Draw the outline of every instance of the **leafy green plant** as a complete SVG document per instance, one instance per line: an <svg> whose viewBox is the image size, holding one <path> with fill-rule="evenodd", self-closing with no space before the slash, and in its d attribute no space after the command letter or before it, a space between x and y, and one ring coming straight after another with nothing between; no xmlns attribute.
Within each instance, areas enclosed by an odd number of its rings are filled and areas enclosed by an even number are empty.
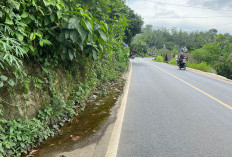
<svg viewBox="0 0 232 157"><path fill-rule="evenodd" d="M154 60L157 62L164 62L164 58L161 56L156 56L158 57Z"/></svg>
<svg viewBox="0 0 232 157"><path fill-rule="evenodd" d="M70 100L64 100L63 95L57 92L53 83L53 79L54 77L52 73L44 67L44 76L47 76L48 80L47 84L49 84L49 89L51 94L51 98L50 103L42 108L35 117L29 120L26 116L23 121L22 118L14 119L8 119L0 118L0 151L2 156L21 156L22 153L26 153L33 148L45 140L50 136L54 136L55 132L60 127L75 113L73 109L74 101ZM40 86L45 83L45 82L40 79L36 77L29 77L27 84L33 82L35 87L40 89Z"/></svg>
<svg viewBox="0 0 232 157"><path fill-rule="evenodd" d="M211 72L212 71L212 67L208 65L206 64L208 63L203 62L199 63L195 63L187 62L186 66L187 64L187 68L188 67L195 69L200 70L207 72Z"/></svg>
<svg viewBox="0 0 232 157"><path fill-rule="evenodd" d="M198 62L200 63L201 62L206 62L208 64L214 65L218 59L219 55L220 56L222 52L221 48L217 45L213 43L208 44L204 45L201 49L197 49L192 52L193 54L194 59Z"/></svg>
<svg viewBox="0 0 232 157"><path fill-rule="evenodd" d="M134 12L127 13L131 10L121 1L106 0L92 1L81 1L39 0L6 0L0 2L0 86L7 91L14 91L14 96L31 93L38 91L42 93L45 88L48 92L49 97L35 116L31 120L24 117L16 119L0 118L0 156L19 156L23 153L31 149L50 136L54 136L55 131L60 127L74 114L73 107L74 103L79 103L85 100L97 86L107 82L117 80L120 73L127 69L129 61L128 57L129 51L129 47L125 47L124 41L131 39L140 28L133 21ZM72 86L68 89L72 91L70 96L64 96L65 94L60 92L57 69L61 69L65 73L70 73L69 77L72 83L68 82L68 86ZM36 68L32 70L31 63ZM0 115L4 114L0 110Z"/></svg>
<svg viewBox="0 0 232 157"><path fill-rule="evenodd" d="M219 59L221 60L219 62L216 66L216 70L217 74L221 75L227 78L232 79L232 61L230 56L225 56Z"/></svg>
<svg viewBox="0 0 232 157"><path fill-rule="evenodd" d="M70 105L66 105L59 109L63 109L61 110L57 110L57 108L52 107L51 105L46 107L43 111L39 111L39 113L36 119L36 117L31 120L30 120L26 118L25 120L17 119L8 120L4 119L0 119L0 156L4 157L5 156L21 156L22 153L26 153L34 147L41 143L42 141L46 139L50 136L54 136L54 132L67 121L69 117L71 117L74 113L73 109L72 108L72 104L68 104Z"/></svg>
<svg viewBox="0 0 232 157"><path fill-rule="evenodd" d="M68 11L68 19L63 21L61 24L62 31L59 37L59 41L64 45L61 45L60 50L62 50L61 57L63 59L70 58L68 59L72 60L77 57L77 53L79 53L85 49L84 53L85 53L86 56L92 56L94 60L96 60L98 55L99 51L103 51L104 45L107 40L107 36L108 28L107 24L102 21L99 22L99 21L95 19L90 17L83 9L79 8L78 7L78 11Z"/></svg>
<svg viewBox="0 0 232 157"><path fill-rule="evenodd" d="M176 59L174 58L172 58L169 62L169 64L176 65L177 65Z"/></svg>

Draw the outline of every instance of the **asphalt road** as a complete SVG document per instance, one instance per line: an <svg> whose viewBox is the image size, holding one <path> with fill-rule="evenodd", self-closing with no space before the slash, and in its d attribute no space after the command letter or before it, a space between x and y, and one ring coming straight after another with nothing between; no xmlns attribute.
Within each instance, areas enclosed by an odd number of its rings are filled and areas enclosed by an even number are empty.
<svg viewBox="0 0 232 157"><path fill-rule="evenodd" d="M232 157L232 110L228 107L232 106L232 85L197 74L189 71L179 70L177 66L173 66L161 63L152 62L150 58L137 58L132 61L132 74L131 81L125 114L118 148L117 157Z"/></svg>

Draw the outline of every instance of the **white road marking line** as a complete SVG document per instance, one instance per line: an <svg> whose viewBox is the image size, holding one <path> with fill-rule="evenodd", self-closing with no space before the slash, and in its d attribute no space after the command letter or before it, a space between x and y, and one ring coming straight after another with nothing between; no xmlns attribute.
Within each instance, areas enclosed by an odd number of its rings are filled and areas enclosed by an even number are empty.
<svg viewBox="0 0 232 157"><path fill-rule="evenodd" d="M209 94L196 87L180 78L175 75L174 75L159 67L151 63L144 61L141 62L147 63L166 73L171 76L186 84L199 92L207 96L215 101L219 103L225 107L231 110L232 110L232 106L229 105L216 98Z"/></svg>
<svg viewBox="0 0 232 157"><path fill-rule="evenodd" d="M124 115L127 101L127 99L129 91L130 82L132 70L132 63L129 64L131 64L127 80L126 85L124 90L124 94L121 100L121 105L118 111L117 115L117 119L115 123L114 127L110 140L107 151L105 157L116 157L117 155L118 147L121 133L123 120L124 119Z"/></svg>

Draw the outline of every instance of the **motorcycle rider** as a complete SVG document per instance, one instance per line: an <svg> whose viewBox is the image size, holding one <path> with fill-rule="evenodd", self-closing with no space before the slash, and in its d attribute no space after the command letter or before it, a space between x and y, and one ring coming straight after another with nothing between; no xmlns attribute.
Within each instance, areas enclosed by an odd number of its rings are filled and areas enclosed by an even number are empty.
<svg viewBox="0 0 232 157"><path fill-rule="evenodd" d="M180 70L183 68L185 71L186 67L186 59L184 54L182 52L178 59L178 63L177 63Z"/></svg>
<svg viewBox="0 0 232 157"><path fill-rule="evenodd" d="M185 57L183 53L182 52L178 60L178 64L182 64L181 63Z"/></svg>

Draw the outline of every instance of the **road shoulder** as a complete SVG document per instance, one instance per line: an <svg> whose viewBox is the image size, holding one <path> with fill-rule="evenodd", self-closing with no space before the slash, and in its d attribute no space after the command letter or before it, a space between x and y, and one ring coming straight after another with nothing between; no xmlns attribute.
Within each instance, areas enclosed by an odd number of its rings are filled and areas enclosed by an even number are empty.
<svg viewBox="0 0 232 157"><path fill-rule="evenodd" d="M128 71L124 76L124 77L126 81L123 91L116 104L112 109L112 112L110 118L104 123L109 123L110 120L111 122L111 123L107 128L104 133L104 134L98 141L91 144L83 147L84 148L79 148L72 151L59 153L54 156L58 157L57 156L74 157L104 157L107 152L113 153L111 149L115 147L115 136L118 136L118 129L117 127L118 123L118 119L120 119L121 122L124 114L123 110L125 110L125 104L126 106L125 99L127 99L131 75L132 68L132 64L130 62L130 66ZM103 130L99 129L96 134L100 131L102 131ZM111 147L113 143L114 147ZM91 140L91 136L90 139L88 140ZM120 117L122 118L118 118L118 117ZM120 133L119 136L120 138Z"/></svg>
<svg viewBox="0 0 232 157"><path fill-rule="evenodd" d="M229 84L232 84L232 80L231 79L227 79L227 78L213 73L201 71L202 70L198 70L191 68L187 67L188 70L192 72L200 74L204 76L208 76L207 77L215 79Z"/></svg>
<svg viewBox="0 0 232 157"><path fill-rule="evenodd" d="M214 73L206 72L199 70L188 67L187 66L186 70L199 74L210 78L214 78L213 79L221 81L225 83L232 84L232 80L220 75ZM165 63L163 64L165 64L174 66L176 66L171 64Z"/></svg>

